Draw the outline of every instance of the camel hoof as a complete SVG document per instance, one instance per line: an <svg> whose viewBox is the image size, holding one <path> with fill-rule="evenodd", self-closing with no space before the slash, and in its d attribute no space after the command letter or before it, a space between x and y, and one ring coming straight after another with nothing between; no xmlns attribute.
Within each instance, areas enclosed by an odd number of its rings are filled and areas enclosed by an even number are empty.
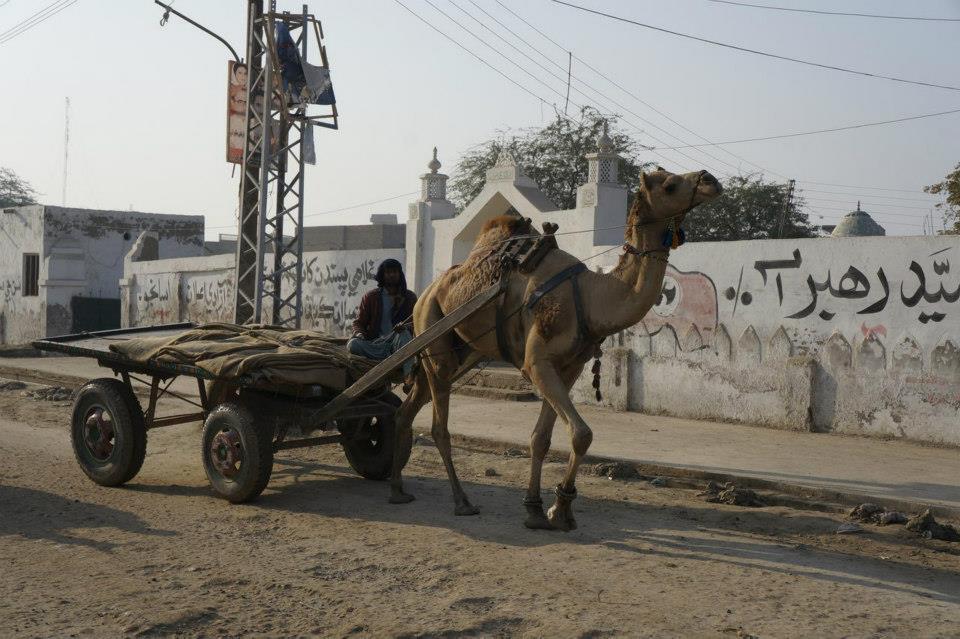
<svg viewBox="0 0 960 639"><path fill-rule="evenodd" d="M528 513L528 515L524 521L524 526L529 529L538 530L553 530L555 529L553 525L544 514L541 509L541 511L537 513Z"/></svg>
<svg viewBox="0 0 960 639"><path fill-rule="evenodd" d="M569 510L563 512L554 505L549 509L547 517L550 523L554 529L560 530L565 532L569 532L577 528L577 524L572 514Z"/></svg>
<svg viewBox="0 0 960 639"><path fill-rule="evenodd" d="M414 495L402 492L400 493L391 494L388 500L388 503L393 504L403 504L412 502L416 499Z"/></svg>
<svg viewBox="0 0 960 639"><path fill-rule="evenodd" d="M463 502L465 503L460 504L455 507L455 516L470 516L477 515L480 511L479 509L468 502Z"/></svg>

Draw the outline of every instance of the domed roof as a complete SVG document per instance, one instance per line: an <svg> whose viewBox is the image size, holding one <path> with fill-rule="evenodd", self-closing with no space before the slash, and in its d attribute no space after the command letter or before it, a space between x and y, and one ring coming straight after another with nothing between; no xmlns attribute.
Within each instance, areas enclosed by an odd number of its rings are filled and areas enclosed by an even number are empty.
<svg viewBox="0 0 960 639"><path fill-rule="evenodd" d="M858 202L856 210L845 215L832 231L831 236L836 237L879 236L885 236L885 229L880 225L866 212L860 209L860 203Z"/></svg>

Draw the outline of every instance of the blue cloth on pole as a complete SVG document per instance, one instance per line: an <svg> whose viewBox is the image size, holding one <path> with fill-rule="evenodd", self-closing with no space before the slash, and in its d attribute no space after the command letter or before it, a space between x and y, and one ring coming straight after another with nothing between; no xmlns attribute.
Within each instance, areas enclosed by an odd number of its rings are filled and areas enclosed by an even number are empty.
<svg viewBox="0 0 960 639"><path fill-rule="evenodd" d="M275 27L277 54L280 65L284 92L291 96L295 101L321 105L334 105L335 99L329 69L310 64L302 60L298 49L287 24L277 21Z"/></svg>

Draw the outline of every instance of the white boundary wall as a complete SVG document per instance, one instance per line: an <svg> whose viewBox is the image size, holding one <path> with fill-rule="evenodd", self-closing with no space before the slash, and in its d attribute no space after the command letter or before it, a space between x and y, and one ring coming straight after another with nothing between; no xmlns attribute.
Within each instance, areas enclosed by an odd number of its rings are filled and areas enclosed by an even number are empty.
<svg viewBox="0 0 960 639"><path fill-rule="evenodd" d="M235 287L234 254L226 254L201 257L168 259L126 263L126 277L121 281L124 326L147 326L184 321L203 323L233 321ZM403 263L404 249L377 249L312 252L304 253L303 310L302 327L340 336L350 334L362 294L377 285L374 278L379 262L392 257Z"/></svg>

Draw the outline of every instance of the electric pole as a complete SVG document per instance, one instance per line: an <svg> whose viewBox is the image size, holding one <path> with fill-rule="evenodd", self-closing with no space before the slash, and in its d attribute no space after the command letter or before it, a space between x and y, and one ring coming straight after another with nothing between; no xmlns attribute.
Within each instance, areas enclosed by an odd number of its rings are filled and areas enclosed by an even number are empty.
<svg viewBox="0 0 960 639"><path fill-rule="evenodd" d="M795 179L790 179L788 183L788 189L785 198L777 235L777 239L782 239L783 228L793 202L795 183Z"/></svg>
<svg viewBox="0 0 960 639"><path fill-rule="evenodd" d="M160 0L153 1L165 10L160 23L163 27L172 13L223 43L235 59L230 65L232 87L240 88L239 70L246 71L245 106L240 107L235 95L229 90L227 161L241 164L235 280L236 290L234 320L238 325L268 321L275 325L300 326L302 296L304 173L304 162L313 163L313 127L338 129L338 119L321 24L303 4L301 14L277 13L275 0L268 0L266 12L264 0L247 0L246 60L242 62L233 47L221 36ZM230 111L235 103L243 115L243 146L231 145L232 133L240 134L240 127L233 128ZM320 55L320 66L306 63L311 31ZM329 112L309 113L311 105L330 106ZM269 320L264 315L269 304ZM289 281L286 293L282 283Z"/></svg>
<svg viewBox="0 0 960 639"><path fill-rule="evenodd" d="M276 13L276 0L268 0L268 10L264 11L264 0L248 0L247 59L247 98L240 192L236 270L235 324L268 322L277 325L300 327L302 276L305 139L312 139L313 126L338 129L337 106L331 102L331 113L310 115L305 101L289 94L279 65L276 29L281 24L287 28L301 62L306 63L310 31L314 33L323 69L328 67L321 24L303 5L301 14ZM283 285L285 280L290 284L285 292ZM276 195L270 202L271 190Z"/></svg>

